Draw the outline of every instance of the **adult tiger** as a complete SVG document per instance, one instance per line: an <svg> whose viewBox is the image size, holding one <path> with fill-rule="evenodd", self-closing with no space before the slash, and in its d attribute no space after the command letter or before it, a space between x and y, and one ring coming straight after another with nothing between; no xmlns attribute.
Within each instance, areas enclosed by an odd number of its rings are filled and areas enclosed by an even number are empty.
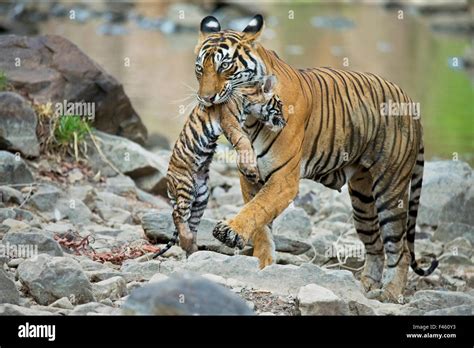
<svg viewBox="0 0 474 348"><path fill-rule="evenodd" d="M284 62L272 51L266 49L256 41L263 29L264 23L262 16L256 15L242 32L227 30L221 31L219 22L212 15L203 19L197 48L196 71L199 82L198 100L219 104L233 97L241 85L271 74L278 78L275 93L279 95L284 105L283 111L287 126L275 134L251 117L246 120L245 127L257 154L259 173L265 184L253 184L241 177L241 186L245 205L233 219L218 222L213 232L215 237L230 247L242 247L248 240L253 239L254 251L262 268L274 261L274 248L270 226L273 220L287 207L297 194L300 178L312 179L334 189L339 189L348 181L353 210L354 225L366 249L366 262L360 280L370 297L394 302L405 289L409 263L418 275L428 275L438 266L435 259L427 271L418 267L414 251L415 227L423 175L423 153L422 128L418 116L381 116L381 106L385 103L413 103L400 87L374 74L329 68L295 69ZM387 266L384 272L385 256Z"/></svg>

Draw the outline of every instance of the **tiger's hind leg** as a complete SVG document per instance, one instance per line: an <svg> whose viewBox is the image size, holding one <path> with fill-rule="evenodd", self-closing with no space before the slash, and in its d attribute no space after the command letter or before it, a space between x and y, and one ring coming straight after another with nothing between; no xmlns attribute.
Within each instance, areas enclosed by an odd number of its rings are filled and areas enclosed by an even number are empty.
<svg viewBox="0 0 474 348"><path fill-rule="evenodd" d="M359 237L365 246L366 252L366 259L364 269L361 276L361 283L366 291L370 291L375 289L379 289L382 285L381 283L385 258L384 253L384 247L380 235L379 224L375 201L372 194L372 179L369 172L364 169L359 169L352 177L349 182L349 192L353 209L353 218L355 227Z"/></svg>
<svg viewBox="0 0 474 348"><path fill-rule="evenodd" d="M408 210L408 190L409 178L406 182L402 181L403 175L397 176L388 180L375 180L380 183L375 186L373 191L376 198L376 205L379 218L379 222L386 258L386 267L384 271L382 289L377 290L367 294L371 298L377 299L383 302L401 302L402 298L401 296L406 286L409 264L411 259L406 238Z"/></svg>
<svg viewBox="0 0 474 348"><path fill-rule="evenodd" d="M190 217L188 221L190 230L193 237L186 249L187 255L191 254L198 250L197 241L197 234L198 228L205 210L207 206L210 194L208 186L208 174L206 176L196 181L196 196L191 207L191 213Z"/></svg>

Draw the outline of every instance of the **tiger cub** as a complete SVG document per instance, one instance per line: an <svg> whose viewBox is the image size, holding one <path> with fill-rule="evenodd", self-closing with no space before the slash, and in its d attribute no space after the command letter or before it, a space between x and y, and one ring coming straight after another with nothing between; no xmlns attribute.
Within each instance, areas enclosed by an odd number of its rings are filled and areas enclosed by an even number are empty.
<svg viewBox="0 0 474 348"><path fill-rule="evenodd" d="M262 82L239 88L235 99L230 99L226 102L205 108L199 105L194 108L184 125L172 151L167 176L167 183L168 195L173 208L172 216L176 229L173 238L166 247L154 255L154 258L164 253L174 244L179 236L180 246L189 254L197 250L196 237L198 226L208 202L210 192L208 187L209 173L209 167L216 149L218 137L223 133L237 152L238 169L249 180L255 182L259 180L259 174L256 162L256 158L250 141L242 129L243 123L250 114L274 130L281 129L286 123L283 117L281 100L271 92L275 84L275 77L264 77Z"/></svg>

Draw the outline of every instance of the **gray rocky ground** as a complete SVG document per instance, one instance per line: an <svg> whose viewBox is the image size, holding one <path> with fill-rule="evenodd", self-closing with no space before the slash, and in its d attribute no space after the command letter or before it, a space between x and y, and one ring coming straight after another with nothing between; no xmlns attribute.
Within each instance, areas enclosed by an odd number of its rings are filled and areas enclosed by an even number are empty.
<svg viewBox="0 0 474 348"><path fill-rule="evenodd" d="M151 259L152 253L169 241L173 232L171 209L161 191L155 189L163 179L168 151L151 153L135 144L136 150L128 163L120 163L120 153L112 146L104 153L124 171L135 173L135 177L108 172L106 165L92 156L90 167L55 162L42 157L28 161L9 152L0 151L0 234L2 255L0 259L0 314L107 315L134 314L202 314L319 315L407 315L411 314L462 315L471 314L474 307L473 227L472 214L474 202L472 169L465 163L457 161L427 162L416 244L417 257L427 265L433 256L440 260L439 268L430 276L421 278L410 271L407 289L399 304L387 304L366 298L358 280L364 261L364 249L352 227L350 201L346 191L339 193L309 181L301 181L299 195L292 204L274 223L274 235L277 251L277 263L260 271L257 258L251 257L251 244L239 253L223 245L212 237L212 229L217 220L233 216L242 205L238 179L231 175L234 166L217 161L213 164L212 197L198 232L199 251L187 258L179 246L174 246L162 257ZM144 187L154 195L140 188L140 171L140 167L150 185ZM38 256L29 257L29 245ZM117 142L123 145L124 139L115 137ZM95 175L100 170L108 175Z"/></svg>

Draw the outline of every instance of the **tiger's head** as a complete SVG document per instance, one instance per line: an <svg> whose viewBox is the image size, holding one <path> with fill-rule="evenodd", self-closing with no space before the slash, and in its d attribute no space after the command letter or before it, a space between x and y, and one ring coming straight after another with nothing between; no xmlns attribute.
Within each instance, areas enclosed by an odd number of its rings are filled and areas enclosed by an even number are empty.
<svg viewBox="0 0 474 348"><path fill-rule="evenodd" d="M198 100L204 107L222 103L233 97L235 89L257 81L265 75L265 67L255 52L254 45L263 30L264 22L262 15L255 15L242 32L230 30L221 30L219 21L213 16L205 17L202 21L200 27L199 40L195 50L197 55L195 69L196 75L199 83Z"/></svg>

